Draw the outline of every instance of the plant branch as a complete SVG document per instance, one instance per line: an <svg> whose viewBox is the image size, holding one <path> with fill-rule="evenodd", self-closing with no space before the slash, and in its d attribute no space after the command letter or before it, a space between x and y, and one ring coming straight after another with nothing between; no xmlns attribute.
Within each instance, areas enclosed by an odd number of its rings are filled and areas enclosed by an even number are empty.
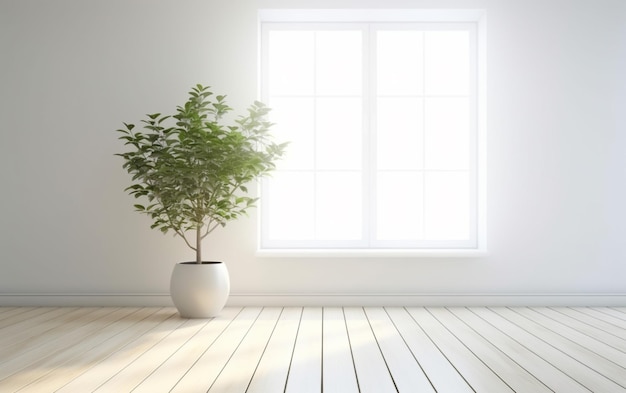
<svg viewBox="0 0 626 393"><path fill-rule="evenodd" d="M274 161L283 155L285 144L278 145L265 143L270 123L262 120L269 110L259 101L250 106L246 115L236 119L234 125L220 124L223 115L232 109L225 103L224 96L213 96L209 88L199 84L193 87L185 104L177 107L175 115L148 114L141 132L135 132L133 124L124 123L126 129L116 130L123 133L120 137L131 150L127 153L116 155L124 157L123 167L132 177L133 184L128 189L131 196L148 198L149 206L135 205L138 211L149 215L154 221L151 228L157 228L165 233L170 229L183 239L188 247L196 252L198 261L201 255L201 241L216 229L243 214L254 205L254 198L246 196L247 190L244 185L274 168ZM195 229L195 248L190 232Z"/></svg>

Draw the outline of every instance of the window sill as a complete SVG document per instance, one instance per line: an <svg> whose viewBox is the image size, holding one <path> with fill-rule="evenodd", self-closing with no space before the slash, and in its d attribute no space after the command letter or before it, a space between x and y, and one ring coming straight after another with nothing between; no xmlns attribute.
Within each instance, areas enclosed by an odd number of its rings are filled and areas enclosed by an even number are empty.
<svg viewBox="0 0 626 393"><path fill-rule="evenodd" d="M471 258L484 257L488 255L487 250L481 249L264 249L256 251L256 256L260 258Z"/></svg>

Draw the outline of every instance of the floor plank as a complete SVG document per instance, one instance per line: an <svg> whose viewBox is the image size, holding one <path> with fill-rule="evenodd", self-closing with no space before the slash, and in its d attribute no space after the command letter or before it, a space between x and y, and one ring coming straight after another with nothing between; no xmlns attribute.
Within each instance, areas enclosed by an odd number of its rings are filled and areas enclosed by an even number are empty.
<svg viewBox="0 0 626 393"><path fill-rule="evenodd" d="M328 307L323 309L323 331L322 335L323 345L322 376L323 392L328 393L348 393L359 392L359 387L355 372L351 349L346 326L344 313L342 308L334 307Z"/></svg>
<svg viewBox="0 0 626 393"><path fill-rule="evenodd" d="M587 307L578 307L573 309L573 310L586 315L591 316L594 320L601 321L601 325L604 326L610 325L612 330L616 329L617 333L615 334L621 337L621 338L626 339L626 333L621 328L624 320L615 316L602 312L598 309Z"/></svg>
<svg viewBox="0 0 626 393"><path fill-rule="evenodd" d="M138 310L126 308L124 309L104 309L100 310L104 315L70 332L62 338L50 343L55 348L48 354L42 356L42 352L34 351L27 352L20 362L10 362L4 366L0 374L3 378L0 382L0 391L16 391L24 387L49 373L53 372L90 349L98 343L104 341L119 328L120 324L114 324L128 315ZM20 366L20 372L14 372L9 377L5 374ZM98 311L92 313L99 315Z"/></svg>
<svg viewBox="0 0 626 393"><path fill-rule="evenodd" d="M556 308L550 308L585 324L607 333L615 337L626 341L626 330L621 326L616 326L615 324L604 321L588 314L583 311L584 308L577 308L560 307Z"/></svg>
<svg viewBox="0 0 626 393"><path fill-rule="evenodd" d="M626 308L622 308L622 309L618 308L604 307L597 307L593 308L599 311L615 317L621 320L622 321L626 321Z"/></svg>
<svg viewBox="0 0 626 393"><path fill-rule="evenodd" d="M558 322L530 308L516 308L512 310L516 312L530 320L545 327L558 334L570 341L587 349L600 356L605 360L613 363L621 368L620 374L624 374L626 365L626 353L591 336L584 334L569 326ZM582 359L587 359L585 355Z"/></svg>
<svg viewBox="0 0 626 393"><path fill-rule="evenodd" d="M303 309L300 322L286 385L285 393L321 393L322 385L322 307L308 307Z"/></svg>
<svg viewBox="0 0 626 393"><path fill-rule="evenodd" d="M434 317L429 309L419 308L409 308L408 311L448 360L451 364L463 377L474 391L489 392L512 392L512 389L492 370L483 362L448 330L441 322Z"/></svg>
<svg viewBox="0 0 626 393"><path fill-rule="evenodd" d="M579 333L593 338L623 353L626 353L626 341L612 334L590 324L582 320L574 318L561 311L545 307L534 307L533 311L560 323L570 327Z"/></svg>
<svg viewBox="0 0 626 393"><path fill-rule="evenodd" d="M427 375L436 391L441 392L453 392L458 393L474 391L460 373L451 365L449 361L424 331L404 308L387 308L389 315L409 348Z"/></svg>
<svg viewBox="0 0 626 393"><path fill-rule="evenodd" d="M32 338L37 336L49 329L65 324L70 320L66 317L73 315L74 312L80 312L85 310L66 308L48 308L44 309L32 309L27 312L16 315L4 321L7 325L0 329L0 347L7 348L5 347L17 345L25 341L30 342Z"/></svg>
<svg viewBox="0 0 626 393"><path fill-rule="evenodd" d="M55 391L62 387L110 354L123 348L135 339L141 336L150 328L150 324L142 324L143 321L158 313L158 309L150 308L145 308L137 311L98 332L98 335L81 343L83 351L76 351L76 355L57 365L57 369L63 372L51 372L46 374L19 391L25 393L32 392Z"/></svg>
<svg viewBox="0 0 626 393"><path fill-rule="evenodd" d="M85 371L80 375L65 385L56 392L61 393L86 392L94 391L116 375L183 324L184 320L178 318L174 309L164 309L157 313L145 323L149 328L144 334L121 349L117 351L111 351L110 355L91 368Z"/></svg>
<svg viewBox="0 0 626 393"><path fill-rule="evenodd" d="M160 365L132 391L135 393L139 393L143 392L152 393L160 391L169 391L177 384L181 377L200 357L205 350L212 345L228 326L232 320L241 310L240 308L229 308L224 310L221 315L212 319L190 338L171 356Z"/></svg>
<svg viewBox="0 0 626 393"><path fill-rule="evenodd" d="M344 309L346 324L350 345L352 350L356 375L359 382L360 392L365 393L392 393L396 392L395 384L388 369L388 366L383 356L379 345L372 331L371 327L363 309L351 307Z"/></svg>
<svg viewBox="0 0 626 393"><path fill-rule="evenodd" d="M257 393L387 392L496 393L601 392L626 393L626 308L622 307L321 307L227 307L219 317L208 319L182 319L172 307L91 307L78 308L32 307L0 307L0 393L162 392Z"/></svg>
<svg viewBox="0 0 626 393"><path fill-rule="evenodd" d="M33 307L10 307L2 308L2 312L0 314L0 333L2 328L13 325L17 322L22 320L26 320L30 319L34 315L42 314L46 312L43 308ZM53 310L55 308L49 308L49 310Z"/></svg>
<svg viewBox="0 0 626 393"><path fill-rule="evenodd" d="M241 393L246 392L251 381L251 378L257 368L259 361L267 346L269 340L273 333L282 312L282 308L272 307L263 309L259 316L246 335L237 349L223 369L210 389L217 392L230 393Z"/></svg>
<svg viewBox="0 0 626 393"><path fill-rule="evenodd" d="M580 341L571 340L564 336L526 317L519 313L507 308L497 308L492 311L498 314L551 347L576 361L587 369L582 368L580 369L592 374L596 373L611 381L602 385L609 389L616 389L616 385L623 389L626 389L623 379L626 374L626 368L603 357L591 349L582 345ZM580 361L579 359L585 359L585 362Z"/></svg>
<svg viewBox="0 0 626 393"><path fill-rule="evenodd" d="M302 308L295 308L291 307L283 310L274 330L257 367L253 375L249 386L246 392L251 393L283 392L286 388L286 383L293 356L295 343L302 314Z"/></svg>
<svg viewBox="0 0 626 393"><path fill-rule="evenodd" d="M174 354L177 350L206 325L210 321L203 319L189 319L183 321L177 328L167 335L118 373L96 389L93 392L122 392L134 389L165 361Z"/></svg>
<svg viewBox="0 0 626 393"><path fill-rule="evenodd" d="M594 364L588 365L580 362L576 359L556 346L551 345L537 336L538 331L529 332L518 324L499 315L496 311L490 309L483 308L475 310L478 315L500 329L506 331L509 336L519 342L524 342L525 346L544 359L562 371L587 389L593 392L617 392L624 391L622 387L606 377L593 368Z"/></svg>
<svg viewBox="0 0 626 393"><path fill-rule="evenodd" d="M513 361L526 370L550 389L555 392L582 393L590 391L562 371L538 355L522 343L516 340L509 335L507 331L499 328L476 314L481 309L474 307L470 309L466 308L457 308L451 309L452 313L471 327L483 337L489 338L489 341Z"/></svg>
<svg viewBox="0 0 626 393"><path fill-rule="evenodd" d="M42 320L38 318L34 318L20 322L15 324L16 329L12 332L7 329L1 334L0 345L3 349L0 355L0 364L10 359L14 359L19 354L35 349L67 334L68 329L72 328L72 326L81 326L85 321L84 317L89 315L94 309L85 308L69 309L60 309L49 312L44 311L44 315L49 319Z"/></svg>
<svg viewBox="0 0 626 393"><path fill-rule="evenodd" d="M174 392L186 392L190 393L199 392L207 392L211 387L218 376L229 361L247 333L258 318L261 311L261 307L246 307L237 315L233 321L214 343L210 346L185 374L181 378L171 391Z"/></svg>
<svg viewBox="0 0 626 393"><path fill-rule="evenodd" d="M36 365L58 355L63 355L67 347L72 349L72 345L82 338L94 333L102 326L102 320L108 321L105 318L110 314L114 313L117 309L109 308L87 308L82 310L81 316L77 319L69 319L66 324L45 339L42 344L35 347L29 345L8 357L2 356L2 363L0 369L0 387L6 379L15 374L21 376L27 373L36 373L42 371Z"/></svg>
<svg viewBox="0 0 626 393"><path fill-rule="evenodd" d="M428 309L442 324L478 358L488 367L491 369L516 392L523 392L544 393L553 392L548 387L527 370L507 355L506 351L496 345L498 342L491 334L484 336L480 333L480 329L460 318L448 309L440 308Z"/></svg>
<svg viewBox="0 0 626 393"><path fill-rule="evenodd" d="M435 391L432 385L424 371L413 355L384 308L380 307L367 307L365 311L370 324L394 381L398 391L403 392L429 392L434 393Z"/></svg>

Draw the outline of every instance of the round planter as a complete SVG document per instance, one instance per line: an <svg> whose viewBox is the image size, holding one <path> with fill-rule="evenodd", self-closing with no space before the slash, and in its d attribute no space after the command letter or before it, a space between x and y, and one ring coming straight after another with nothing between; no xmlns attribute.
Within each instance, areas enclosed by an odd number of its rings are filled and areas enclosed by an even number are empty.
<svg viewBox="0 0 626 393"><path fill-rule="evenodd" d="M199 264L192 262L183 262L175 265L171 276L170 287L170 294L173 302L181 316L185 318L207 318L217 316L225 305L229 295L230 283L228 271L225 264L221 262L203 262Z"/></svg>

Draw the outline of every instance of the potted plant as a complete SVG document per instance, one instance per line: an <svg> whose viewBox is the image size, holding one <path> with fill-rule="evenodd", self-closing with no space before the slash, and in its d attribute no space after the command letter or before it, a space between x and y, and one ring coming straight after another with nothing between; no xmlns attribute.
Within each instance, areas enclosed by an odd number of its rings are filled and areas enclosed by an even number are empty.
<svg viewBox="0 0 626 393"><path fill-rule="evenodd" d="M238 117L231 126L223 124L223 116L232 110L226 103L223 95L214 95L210 88L198 84L190 90L188 100L173 115L149 114L143 121L142 130L136 131L134 124L124 123L119 139L124 141L129 150L119 154L124 160L123 167L132 177L132 184L125 190L142 202L134 205L136 210L149 216L152 220L151 228L167 233L171 231L182 239L188 247L195 251L195 261L176 263L171 278L169 294L182 317L211 317L220 312L227 300L230 288L228 272L224 262L203 261L202 240L217 228L245 214L248 209L254 206L257 199L249 195L247 187L249 183L274 169L276 160L283 155L286 144L273 143L269 134L271 123L265 119L270 109L257 100L249 108L246 115Z"/></svg>

